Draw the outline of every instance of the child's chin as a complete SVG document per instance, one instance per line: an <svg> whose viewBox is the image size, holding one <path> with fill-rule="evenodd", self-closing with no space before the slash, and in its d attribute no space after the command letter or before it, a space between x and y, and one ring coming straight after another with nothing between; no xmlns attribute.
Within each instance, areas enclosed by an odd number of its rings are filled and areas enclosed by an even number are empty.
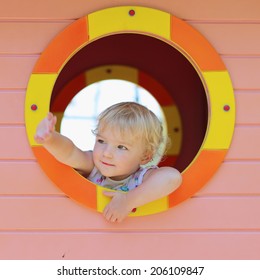
<svg viewBox="0 0 260 280"><path fill-rule="evenodd" d="M111 173L107 172L102 172L102 175L109 178L116 176L115 175Z"/></svg>

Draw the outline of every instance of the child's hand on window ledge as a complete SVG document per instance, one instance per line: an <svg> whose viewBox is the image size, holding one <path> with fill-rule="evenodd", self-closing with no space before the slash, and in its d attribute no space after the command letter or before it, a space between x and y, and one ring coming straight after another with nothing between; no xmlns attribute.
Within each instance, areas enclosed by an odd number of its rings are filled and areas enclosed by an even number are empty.
<svg viewBox="0 0 260 280"><path fill-rule="evenodd" d="M107 196L112 198L110 202L111 203L108 203L104 209L103 214L106 220L112 222L116 222L118 223L123 221L132 211L134 207L131 203L128 198L128 193L126 192L118 192L120 191L114 192L108 191L104 191L103 194Z"/></svg>

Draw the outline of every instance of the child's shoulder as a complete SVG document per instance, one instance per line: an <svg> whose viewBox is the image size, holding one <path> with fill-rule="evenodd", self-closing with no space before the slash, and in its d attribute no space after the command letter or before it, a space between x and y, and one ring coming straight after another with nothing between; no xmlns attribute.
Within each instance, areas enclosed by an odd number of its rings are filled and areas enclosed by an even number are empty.
<svg viewBox="0 0 260 280"><path fill-rule="evenodd" d="M159 167L155 165L152 165L148 166L140 167L135 174L135 176L140 178L141 180L142 178L142 181L148 178L154 171L159 169Z"/></svg>
<svg viewBox="0 0 260 280"><path fill-rule="evenodd" d="M176 169L172 167L166 166L162 166L164 167L159 167L147 170L147 171L144 176L144 180L146 180L156 174L157 175L161 176L161 178L171 177L172 178L177 179L181 181L182 179L181 173Z"/></svg>

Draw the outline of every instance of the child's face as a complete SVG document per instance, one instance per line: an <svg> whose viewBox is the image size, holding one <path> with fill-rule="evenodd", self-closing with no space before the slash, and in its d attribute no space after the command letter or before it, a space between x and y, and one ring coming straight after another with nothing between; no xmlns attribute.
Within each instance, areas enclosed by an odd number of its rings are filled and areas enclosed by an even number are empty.
<svg viewBox="0 0 260 280"><path fill-rule="evenodd" d="M97 134L94 148L93 153L93 157L94 163L97 168L101 173L101 174L114 180L122 180L126 178L132 174L138 169L140 165L147 163L150 159L145 155L145 147L140 138L134 137L130 135L123 135L118 131L114 128L105 128Z"/></svg>

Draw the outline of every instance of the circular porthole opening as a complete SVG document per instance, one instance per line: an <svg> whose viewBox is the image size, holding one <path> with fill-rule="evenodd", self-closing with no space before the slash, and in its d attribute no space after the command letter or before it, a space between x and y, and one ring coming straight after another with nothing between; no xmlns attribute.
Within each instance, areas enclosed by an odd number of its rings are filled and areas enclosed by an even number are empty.
<svg viewBox="0 0 260 280"><path fill-rule="evenodd" d="M114 70L113 65L130 68L136 71L138 77L136 83L142 86L151 93L163 109L167 115L168 133L172 136L171 139L174 151L167 157L166 155L163 165L171 165L182 171L189 166L199 151L205 137L208 121L208 109L207 94L200 76L192 64L183 54L166 42L155 38L139 34L117 34L119 35L108 36L95 41L85 46L72 57L63 68L56 81L52 94L51 107L59 108L59 102L64 103L64 100L68 100L70 95L74 96L76 93L71 94L72 85L71 81L76 80L83 75L85 80L84 86L92 83L92 75L96 75L94 81L100 81L104 79L104 75L108 79L115 72L121 70ZM154 84L159 85L166 93L157 92L153 87ZM91 69L103 68L103 72L95 72L91 75ZM125 80L132 81L126 74L132 75L131 71L123 73L126 77ZM173 104L178 112L179 120L176 120L176 114L172 108ZM78 81L75 87L81 90ZM111 65L111 67L106 67L106 65ZM176 144L178 147L176 152ZM174 153L174 161L172 156ZM144 78L144 76L151 79Z"/></svg>

